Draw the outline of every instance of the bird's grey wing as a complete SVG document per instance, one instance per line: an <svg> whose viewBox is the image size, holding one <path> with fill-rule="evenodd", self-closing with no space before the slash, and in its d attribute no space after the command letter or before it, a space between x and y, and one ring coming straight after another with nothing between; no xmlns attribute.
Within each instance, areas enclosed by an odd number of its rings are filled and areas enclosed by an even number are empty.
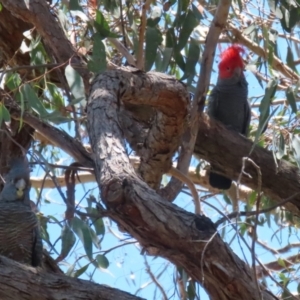
<svg viewBox="0 0 300 300"><path fill-rule="evenodd" d="M249 128L251 119L251 109L250 105L248 101L246 101L244 109L244 121L242 131L241 133L246 136L248 136L249 132Z"/></svg>

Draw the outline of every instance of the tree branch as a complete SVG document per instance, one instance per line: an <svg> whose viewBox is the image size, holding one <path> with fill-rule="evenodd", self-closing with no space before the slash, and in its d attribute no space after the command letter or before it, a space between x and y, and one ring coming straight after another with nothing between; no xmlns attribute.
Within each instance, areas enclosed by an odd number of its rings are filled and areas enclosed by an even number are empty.
<svg viewBox="0 0 300 300"><path fill-rule="evenodd" d="M166 258L175 264L183 267L190 276L204 286L212 299L258 299L258 293L253 273L246 264L237 257L221 239L217 233L213 223L207 217L192 214L166 201L145 184L135 172L127 155L122 130L119 123L117 111L113 108L118 104L117 93L107 93L110 89L94 80L87 106L88 122L88 129L95 160L95 171L97 180L101 193L101 197L107 207L108 216L114 220L131 235L137 239L149 255L161 256ZM263 299L276 299L276 298L262 289Z"/></svg>
<svg viewBox="0 0 300 300"><path fill-rule="evenodd" d="M100 285L87 281L58 274L44 272L40 268L36 269L16 262L0 255L0 296L1 300L47 300L74 299L72 300L88 299L111 300L111 299L134 300L142 300L142 298L135 296L117 289L106 286Z"/></svg>
<svg viewBox="0 0 300 300"><path fill-rule="evenodd" d="M226 176L236 181L242 169L242 161L243 157L248 157L253 145L251 141L233 131L228 130L220 123L210 119L207 115L203 114L200 120L199 130L195 147L195 154L199 157L204 159L224 170ZM300 189L300 175L298 167L294 166L286 161L282 160L278 162L279 168L277 170L272 153L265 149L256 146L249 157L260 167L262 174L262 191L274 201L279 202L289 197L298 193ZM241 182L245 185L253 189L257 189L257 173L254 167L250 165L246 165L245 171L249 176L243 175ZM300 195L293 198L290 202L285 204L285 207L289 209L293 214L299 215L300 203ZM219 154L222 150L222 155Z"/></svg>
<svg viewBox="0 0 300 300"><path fill-rule="evenodd" d="M155 109L155 113L146 137L140 146L139 153L141 157L141 162L139 168L139 172L143 179L154 189L158 189L160 185L162 174L166 173L171 167L172 163L172 158L179 145L182 134L187 124L187 119L189 108L189 96L184 85L172 77L159 73L151 72L145 73L133 68L120 68L117 70L108 71L97 76L94 82L107 89L106 94L110 97L118 97L122 104L129 105L144 106ZM115 109L119 111L120 103L116 103Z"/></svg>

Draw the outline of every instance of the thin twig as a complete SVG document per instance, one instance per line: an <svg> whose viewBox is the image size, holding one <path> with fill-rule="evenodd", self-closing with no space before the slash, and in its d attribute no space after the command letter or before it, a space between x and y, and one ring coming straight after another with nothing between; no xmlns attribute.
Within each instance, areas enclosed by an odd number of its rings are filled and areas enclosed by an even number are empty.
<svg viewBox="0 0 300 300"><path fill-rule="evenodd" d="M255 247L257 232L257 227L259 214L259 210L261 198L262 177L261 170L259 166L252 160L250 158L247 157L242 159L249 162L254 166L255 170L256 168L258 178L257 179L257 190L256 209L255 220L253 228L253 233L251 250L252 262L252 267L257 288L259 292L260 296L261 300L262 299L262 295L261 290L259 286L256 270L256 265L255 261L256 261Z"/></svg>
<svg viewBox="0 0 300 300"><path fill-rule="evenodd" d="M43 68L41 67L46 67L53 68L51 71L55 70L57 67L60 68L65 66L65 65L70 62L69 61L62 63L61 63L39 64L41 65L26 65L15 67L8 69L1 69L0 71L1 75L0 78L0 82L2 82L3 77L6 73L13 72L25 69L29 70L34 69ZM45 75L44 73L43 76Z"/></svg>
<svg viewBox="0 0 300 300"><path fill-rule="evenodd" d="M227 220L229 220L235 218L239 216L252 216L257 214L257 211L251 211L249 212L245 211L241 212L239 211L235 211L225 216L216 222L215 221L215 226L218 227L219 225ZM289 202L294 198L300 194L300 192L298 192L287 198L281 201L276 204L262 210L258 211L258 214L266 213L271 211Z"/></svg>
<svg viewBox="0 0 300 300"><path fill-rule="evenodd" d="M143 3L142 12L141 21L139 33L139 40L137 57L137 61L136 65L138 69L143 70L144 68L144 52L143 48L144 46L144 42L146 27L146 15L147 11L150 7L150 5L153 0L146 0L144 4Z"/></svg>
<svg viewBox="0 0 300 300"><path fill-rule="evenodd" d="M147 261L146 256L144 256L144 260L146 267L146 271L149 275L152 280L156 285L162 294L164 300L168 300L168 298L162 286L158 281L156 277L152 272L150 267Z"/></svg>

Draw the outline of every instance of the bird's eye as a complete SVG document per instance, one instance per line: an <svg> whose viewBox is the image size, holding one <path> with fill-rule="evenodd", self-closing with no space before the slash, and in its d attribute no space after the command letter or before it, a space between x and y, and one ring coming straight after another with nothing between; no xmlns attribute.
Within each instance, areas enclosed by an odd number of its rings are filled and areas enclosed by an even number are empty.
<svg viewBox="0 0 300 300"><path fill-rule="evenodd" d="M229 71L232 69L229 67L226 68L228 72Z"/></svg>

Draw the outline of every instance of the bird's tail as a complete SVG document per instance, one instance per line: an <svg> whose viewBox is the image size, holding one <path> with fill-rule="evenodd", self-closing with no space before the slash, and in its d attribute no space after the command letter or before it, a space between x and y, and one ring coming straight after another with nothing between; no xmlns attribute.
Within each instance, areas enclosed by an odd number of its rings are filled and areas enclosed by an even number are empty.
<svg viewBox="0 0 300 300"><path fill-rule="evenodd" d="M228 178L218 174L211 171L209 177L209 183L212 187L225 190L229 189L231 186L232 180Z"/></svg>

